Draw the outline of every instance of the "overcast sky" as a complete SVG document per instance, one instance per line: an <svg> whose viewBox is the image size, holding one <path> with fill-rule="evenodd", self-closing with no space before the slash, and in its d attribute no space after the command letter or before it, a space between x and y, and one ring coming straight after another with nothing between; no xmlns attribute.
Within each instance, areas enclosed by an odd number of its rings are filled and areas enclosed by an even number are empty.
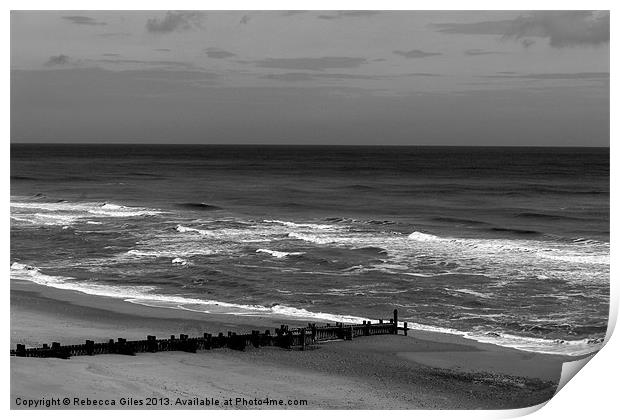
<svg viewBox="0 0 620 420"><path fill-rule="evenodd" d="M343 144L609 146L609 13L581 11L558 12L480 11L452 12L403 11L217 12L160 11L11 12L11 136L13 142L91 142Z"/></svg>

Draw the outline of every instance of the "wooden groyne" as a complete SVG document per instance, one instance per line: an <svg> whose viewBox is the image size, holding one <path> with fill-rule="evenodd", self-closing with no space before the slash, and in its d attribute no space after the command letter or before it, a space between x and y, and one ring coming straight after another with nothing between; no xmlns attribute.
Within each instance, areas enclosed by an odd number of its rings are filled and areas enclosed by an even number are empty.
<svg viewBox="0 0 620 420"><path fill-rule="evenodd" d="M182 351L194 353L200 350L207 350L221 348L228 348L242 351L249 347L275 346L289 349L298 348L303 351L307 347L323 342L338 340L353 340L354 337L393 334L398 334L400 330L407 336L408 327L406 321L401 328L398 324L398 312L394 309L394 317L388 321L381 320L377 322L365 321L361 324L346 324L342 323L328 324L319 326L315 323L309 323L307 327L291 328L283 324L272 333L270 329L263 332L255 330L248 334L239 334L229 331L225 334L220 332L216 335L204 333L202 337L190 337L184 334L163 339L150 335L144 340L137 340L129 341L124 338L97 343L87 339L84 344L72 345L62 345L57 342L37 348L27 348L22 344L17 344L16 349L10 351L11 356L21 357L58 358L67 359L73 356L91 356L101 354L110 354L133 355L137 353L171 351Z"/></svg>

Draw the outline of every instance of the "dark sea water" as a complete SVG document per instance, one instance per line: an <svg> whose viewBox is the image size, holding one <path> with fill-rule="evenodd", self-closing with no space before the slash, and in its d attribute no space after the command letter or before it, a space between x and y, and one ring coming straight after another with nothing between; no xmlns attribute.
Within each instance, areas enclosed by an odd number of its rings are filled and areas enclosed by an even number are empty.
<svg viewBox="0 0 620 420"><path fill-rule="evenodd" d="M609 149L389 147L161 146L143 145L11 145L11 276L54 287L122 298L137 304L246 316L353 321L388 317L396 307L402 320L424 329L455 332L483 341L534 351L576 354L596 350L607 328L609 297Z"/></svg>

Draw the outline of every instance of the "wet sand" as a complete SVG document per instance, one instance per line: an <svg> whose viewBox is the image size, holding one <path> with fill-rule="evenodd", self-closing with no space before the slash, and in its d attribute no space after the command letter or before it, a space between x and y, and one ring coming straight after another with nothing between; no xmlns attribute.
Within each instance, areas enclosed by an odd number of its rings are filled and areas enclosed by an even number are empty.
<svg viewBox="0 0 620 420"><path fill-rule="evenodd" d="M527 407L546 401L554 394L561 372L562 363L576 358L527 352L480 343L457 336L414 330L407 336L380 336L355 338L354 342L336 341L322 344L306 351L271 348L249 349L243 352L226 349L203 351L197 353L169 352L131 356L109 355L75 357L69 360L21 358L11 358L11 406L18 409L15 399L70 398L71 404L60 408L299 408L313 409L336 408L375 409L502 409ZM230 331L244 332L254 329L271 329L285 322L292 327L305 325L303 320L217 315L137 305L118 299L100 297L11 280L11 346L20 343L32 346L58 341L64 344L81 344L87 339L106 341L111 338L143 339L147 334L162 337L184 333L190 336ZM245 404L223 405L224 401L238 398L251 402L257 399L283 400L283 406ZM75 397L117 402L115 406L77 407L72 403ZM168 399L169 405L144 406L148 398ZM142 405L120 405L122 399L142 401ZM207 401L220 401L219 406L194 404ZM289 401L307 400L306 405L287 405ZM177 405L189 401L194 405Z"/></svg>

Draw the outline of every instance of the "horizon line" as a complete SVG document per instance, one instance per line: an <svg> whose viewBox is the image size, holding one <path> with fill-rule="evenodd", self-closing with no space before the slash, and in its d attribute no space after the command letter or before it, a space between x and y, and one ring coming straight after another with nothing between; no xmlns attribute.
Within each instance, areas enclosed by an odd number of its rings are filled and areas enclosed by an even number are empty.
<svg viewBox="0 0 620 420"><path fill-rule="evenodd" d="M610 145L604 146L582 145L474 145L443 145L421 144L340 144L314 143L180 143L118 142L50 142L10 141L10 146L19 145L56 145L69 146L73 145L78 146L146 146L226 146L271 147L431 147L478 148L582 148L601 149L605 148L609 149Z"/></svg>

